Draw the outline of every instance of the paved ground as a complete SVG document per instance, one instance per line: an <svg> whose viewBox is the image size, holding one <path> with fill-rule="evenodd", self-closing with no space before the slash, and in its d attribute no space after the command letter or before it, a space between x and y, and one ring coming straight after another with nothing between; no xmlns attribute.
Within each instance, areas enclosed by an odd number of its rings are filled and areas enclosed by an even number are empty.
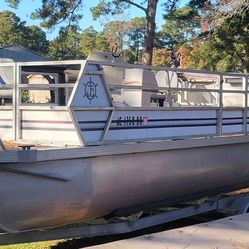
<svg viewBox="0 0 249 249"><path fill-rule="evenodd" d="M94 246L88 249L140 249L204 249L249 249L249 214L243 214L206 223L170 230L149 235L145 235L140 237L118 241L102 245Z"/></svg>

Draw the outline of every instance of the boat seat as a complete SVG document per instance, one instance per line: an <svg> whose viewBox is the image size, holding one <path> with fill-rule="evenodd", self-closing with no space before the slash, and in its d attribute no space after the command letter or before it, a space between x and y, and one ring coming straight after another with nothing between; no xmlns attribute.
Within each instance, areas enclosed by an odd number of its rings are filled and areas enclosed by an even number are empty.
<svg viewBox="0 0 249 249"><path fill-rule="evenodd" d="M166 87L171 88L169 87L177 88L178 84L178 77L176 72L172 71L158 71L155 76L158 86L159 87ZM173 101L172 90L171 92L170 90L165 93L165 91L163 91L165 94L165 101L164 106L168 107L172 107L173 105Z"/></svg>
<svg viewBox="0 0 249 249"><path fill-rule="evenodd" d="M88 56L87 60L100 61L108 62L113 63L113 65L109 66L104 65L102 66L105 79L107 83L107 84L116 85L120 85L123 83L125 72L125 68L123 67L115 67L115 63L120 64L124 63L123 59L120 57L113 57L111 53L107 52L93 52Z"/></svg>
<svg viewBox="0 0 249 249"><path fill-rule="evenodd" d="M138 88L129 89L125 89L124 92L124 101L128 106L137 107L147 107L151 106L151 99L152 95L154 95L157 90L157 82L155 78L155 74L151 71L146 69L137 68L133 68L131 69L126 69L125 74L125 79L124 81L125 85L135 87L137 86ZM140 88L143 87L143 89Z"/></svg>
<svg viewBox="0 0 249 249"><path fill-rule="evenodd" d="M172 71L158 71L155 76L157 83L158 87L172 87L176 88L178 84L178 77L176 72Z"/></svg>

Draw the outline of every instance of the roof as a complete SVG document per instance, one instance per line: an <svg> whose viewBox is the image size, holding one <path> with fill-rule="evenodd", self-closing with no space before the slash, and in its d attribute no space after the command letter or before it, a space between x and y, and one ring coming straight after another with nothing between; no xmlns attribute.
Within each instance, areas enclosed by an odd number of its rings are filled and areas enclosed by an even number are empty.
<svg viewBox="0 0 249 249"><path fill-rule="evenodd" d="M0 48L0 62L9 62L10 60L15 62L19 62L38 61L45 61L50 60L44 56L42 56L22 46L18 45L13 45L11 46Z"/></svg>

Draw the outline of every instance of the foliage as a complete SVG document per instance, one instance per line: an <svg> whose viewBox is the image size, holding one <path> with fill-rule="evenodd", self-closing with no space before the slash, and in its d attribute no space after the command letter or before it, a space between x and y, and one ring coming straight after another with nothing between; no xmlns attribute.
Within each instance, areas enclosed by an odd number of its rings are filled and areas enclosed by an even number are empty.
<svg viewBox="0 0 249 249"><path fill-rule="evenodd" d="M82 7L82 0L60 0L56 1L52 0L42 0L42 4L41 8L39 8L31 15L35 19L40 19L42 20L41 25L44 27L48 28L52 28L56 25L65 21L68 21L69 27L70 25L71 24L76 24L78 20L82 18L82 15L77 12L80 11Z"/></svg>
<svg viewBox="0 0 249 249"><path fill-rule="evenodd" d="M192 40L198 35L199 31L199 16L194 10L194 9L188 6L184 6L186 7L183 7L173 11L167 15L167 19L160 33L165 45L173 51L175 47L183 45L183 44Z"/></svg>
<svg viewBox="0 0 249 249"><path fill-rule="evenodd" d="M68 27L70 28L62 28L60 29L58 37L54 39L54 40L50 42L49 47L48 55L53 59L59 60L70 59L76 59L81 57L80 48L79 50L80 38L79 27L75 25L73 26Z"/></svg>
<svg viewBox="0 0 249 249"><path fill-rule="evenodd" d="M131 27L128 34L128 45L129 47L127 53L129 50L129 62L136 62L141 61L141 50L144 45L143 36L144 36L146 21L145 17L136 17L132 19L130 23L131 25Z"/></svg>
<svg viewBox="0 0 249 249"><path fill-rule="evenodd" d="M19 4L21 0L7 0L8 3L10 7L17 8L17 7Z"/></svg>
<svg viewBox="0 0 249 249"><path fill-rule="evenodd" d="M3 47L12 45L16 44L21 45L34 51L38 53L45 54L47 53L48 45L48 41L47 41L45 32L42 31L40 27L36 26L26 26L26 23L24 22L18 17L13 13L9 11L0 12L0 46Z"/></svg>
<svg viewBox="0 0 249 249"><path fill-rule="evenodd" d="M152 60L152 56L155 38L155 33L156 27L155 20L157 7L159 0L149 0L141 2L140 1L124 0L101 0L98 5L92 8L92 12L95 18L97 18L101 16L110 14L114 15L122 13L131 6L135 7L143 11L145 16L144 36L143 57L143 62L146 64L151 64ZM175 7L178 0L168 0L163 4L165 8L170 9ZM133 51L134 53L134 47L129 49L130 53L134 56ZM136 54L135 58L138 58L138 50L136 45Z"/></svg>
<svg viewBox="0 0 249 249"><path fill-rule="evenodd" d="M194 58L191 58L191 48L188 44L184 44L178 48L177 53L177 54L180 58L180 67L183 68L189 68L193 65L192 61L198 59L196 55L196 53ZM192 50L195 51L195 48ZM198 62L200 61L199 59Z"/></svg>
<svg viewBox="0 0 249 249"><path fill-rule="evenodd" d="M237 1L231 0L217 0L213 6L213 10L212 8L211 14L213 18L214 23L219 25L228 19L233 18L231 17L244 16L249 10L249 1L247 0L235 0Z"/></svg>
<svg viewBox="0 0 249 249"><path fill-rule="evenodd" d="M146 21L144 36L144 40L143 59L145 64L151 64L153 48L154 46L155 31L156 29L155 20L157 7L159 0L149 0L141 2L134 0L100 0L97 5L92 9L93 17L97 18L101 16L111 14L113 15L122 13L131 6L138 8L143 11ZM41 25L47 28L52 28L56 25L63 22L68 21L68 24L76 24L79 19L82 18L83 8L83 0L42 0L42 6L36 10L33 14L33 18L42 20ZM163 3L164 8L171 11L176 8L177 4L180 0L169 0ZM19 4L20 0L5 0L10 4L15 7ZM119 39L119 46L123 47L123 43Z"/></svg>
<svg viewBox="0 0 249 249"><path fill-rule="evenodd" d="M73 25L67 28L63 28L59 31L59 35L54 40L50 42L48 55L53 59L57 60L74 59L79 59L86 58L91 52L96 51L103 51L108 50L109 44L102 32L98 32L93 29L93 26L81 31L78 25Z"/></svg>
<svg viewBox="0 0 249 249"><path fill-rule="evenodd" d="M104 32L98 32L96 37L95 44L96 42L96 46L95 51L109 51L110 45L107 40L104 34Z"/></svg>
<svg viewBox="0 0 249 249"><path fill-rule="evenodd" d="M94 30L93 27L90 27L88 28L82 32L80 40L80 50L83 55L84 59L85 58L92 52L96 49L96 41L97 31Z"/></svg>
<svg viewBox="0 0 249 249"><path fill-rule="evenodd" d="M8 11L3 11L5 12L0 12L0 46L2 46L2 47L14 44L22 44L23 40L23 34L22 36L23 31L25 28L25 22L21 22L20 18L18 17L13 13Z"/></svg>
<svg viewBox="0 0 249 249"><path fill-rule="evenodd" d="M110 47L119 47L122 51L125 45L127 41L126 39L128 34L131 29L131 22L121 21L110 21L112 22L108 22L104 27L103 32L105 37L110 45Z"/></svg>
<svg viewBox="0 0 249 249"><path fill-rule="evenodd" d="M85 59L91 52L96 51L101 51L108 50L109 44L103 33L99 33L92 28L94 27L89 27L82 32L80 42L80 52L83 56Z"/></svg>
<svg viewBox="0 0 249 249"><path fill-rule="evenodd" d="M207 39L199 44L199 48L200 49L196 50L197 44L194 44L192 50L190 58L192 61L192 67L211 70L223 71L232 71L249 72L249 56L248 58L249 50L249 11L242 15L227 19L223 23L215 29L213 31Z"/></svg>
<svg viewBox="0 0 249 249"><path fill-rule="evenodd" d="M28 243L27 243L12 245L4 246L0 246L0 249L47 249L52 248L52 247L57 245L60 241L47 241L45 242Z"/></svg>
<svg viewBox="0 0 249 249"><path fill-rule="evenodd" d="M194 0L190 0L189 4L188 5L195 9L195 11L202 15L202 19L209 27L209 29L214 29L214 27L218 27L219 26L228 19L230 19L234 17L242 16L247 12L248 14L249 8L249 1L247 0Z"/></svg>
<svg viewBox="0 0 249 249"><path fill-rule="evenodd" d="M34 25L30 26L28 26L25 28L25 32L23 32L23 34L24 40L22 45L27 48L31 49L31 50L41 54L46 55L48 51L49 42L46 37L46 33L39 27Z"/></svg>
<svg viewBox="0 0 249 249"><path fill-rule="evenodd" d="M170 53L169 50L160 48L154 48L153 52L152 65L155 66L170 66L171 62L172 61L170 57Z"/></svg>
<svg viewBox="0 0 249 249"><path fill-rule="evenodd" d="M103 32L98 32L91 28L87 29L82 32L76 24L83 14L83 0L42 0L42 4L32 17L41 19L43 27L52 28L57 24L67 20L72 28L62 28L57 38L49 44L49 55L56 59L66 59L86 57L92 51L108 50L111 46L118 46L124 49L124 54L128 62L140 61L142 56L146 64L167 65L166 55L168 52L162 48L167 48L181 54L181 67L188 67L224 71L249 71L248 58L249 51L248 18L249 4L248 0L190 0L186 6L178 7L179 0L168 0L161 3L165 10L165 23L160 31L156 33L155 17L158 6L159 0L149 0L141 2L137 0L99 0L96 6L91 10L95 18L108 15L119 15L131 6L138 8L143 11L144 17L126 21L114 21L105 24ZM0 12L0 46L5 46L11 44L19 44L43 53L46 51L46 37L42 30L37 27L29 27L11 12ZM11 6L16 8L21 0L5 0ZM155 56L151 58L154 50Z"/></svg>
<svg viewBox="0 0 249 249"><path fill-rule="evenodd" d="M21 90L21 103L28 103L30 98L29 93L29 91L27 90Z"/></svg>

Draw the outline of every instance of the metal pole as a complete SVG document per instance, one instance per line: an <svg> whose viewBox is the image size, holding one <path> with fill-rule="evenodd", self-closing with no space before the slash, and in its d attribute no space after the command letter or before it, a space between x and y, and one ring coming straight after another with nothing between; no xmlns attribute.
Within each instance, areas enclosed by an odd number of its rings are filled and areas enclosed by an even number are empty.
<svg viewBox="0 0 249 249"><path fill-rule="evenodd" d="M16 140L17 138L17 104L18 106L17 99L17 90L18 92L17 87L17 63L13 63L13 76L14 74L13 88L12 102L13 108L13 131L12 129L13 135L13 139Z"/></svg>
<svg viewBox="0 0 249 249"><path fill-rule="evenodd" d="M17 62L16 67L16 77L15 84L15 126L16 124L15 131L15 139L16 141L20 139L21 137L21 111L19 107L21 105L21 101L20 94L19 84L21 84L21 67L20 67Z"/></svg>
<svg viewBox="0 0 249 249"><path fill-rule="evenodd" d="M219 109L217 111L217 135L221 136L222 134L222 122L223 106L223 77L221 73L219 76L219 93L218 91L219 99L219 107L218 105Z"/></svg>
<svg viewBox="0 0 249 249"><path fill-rule="evenodd" d="M247 127L248 111L248 79L247 74L244 78L243 76L243 88L245 93L244 94L244 106L243 111L244 109L243 114L243 133L246 134L247 134Z"/></svg>

